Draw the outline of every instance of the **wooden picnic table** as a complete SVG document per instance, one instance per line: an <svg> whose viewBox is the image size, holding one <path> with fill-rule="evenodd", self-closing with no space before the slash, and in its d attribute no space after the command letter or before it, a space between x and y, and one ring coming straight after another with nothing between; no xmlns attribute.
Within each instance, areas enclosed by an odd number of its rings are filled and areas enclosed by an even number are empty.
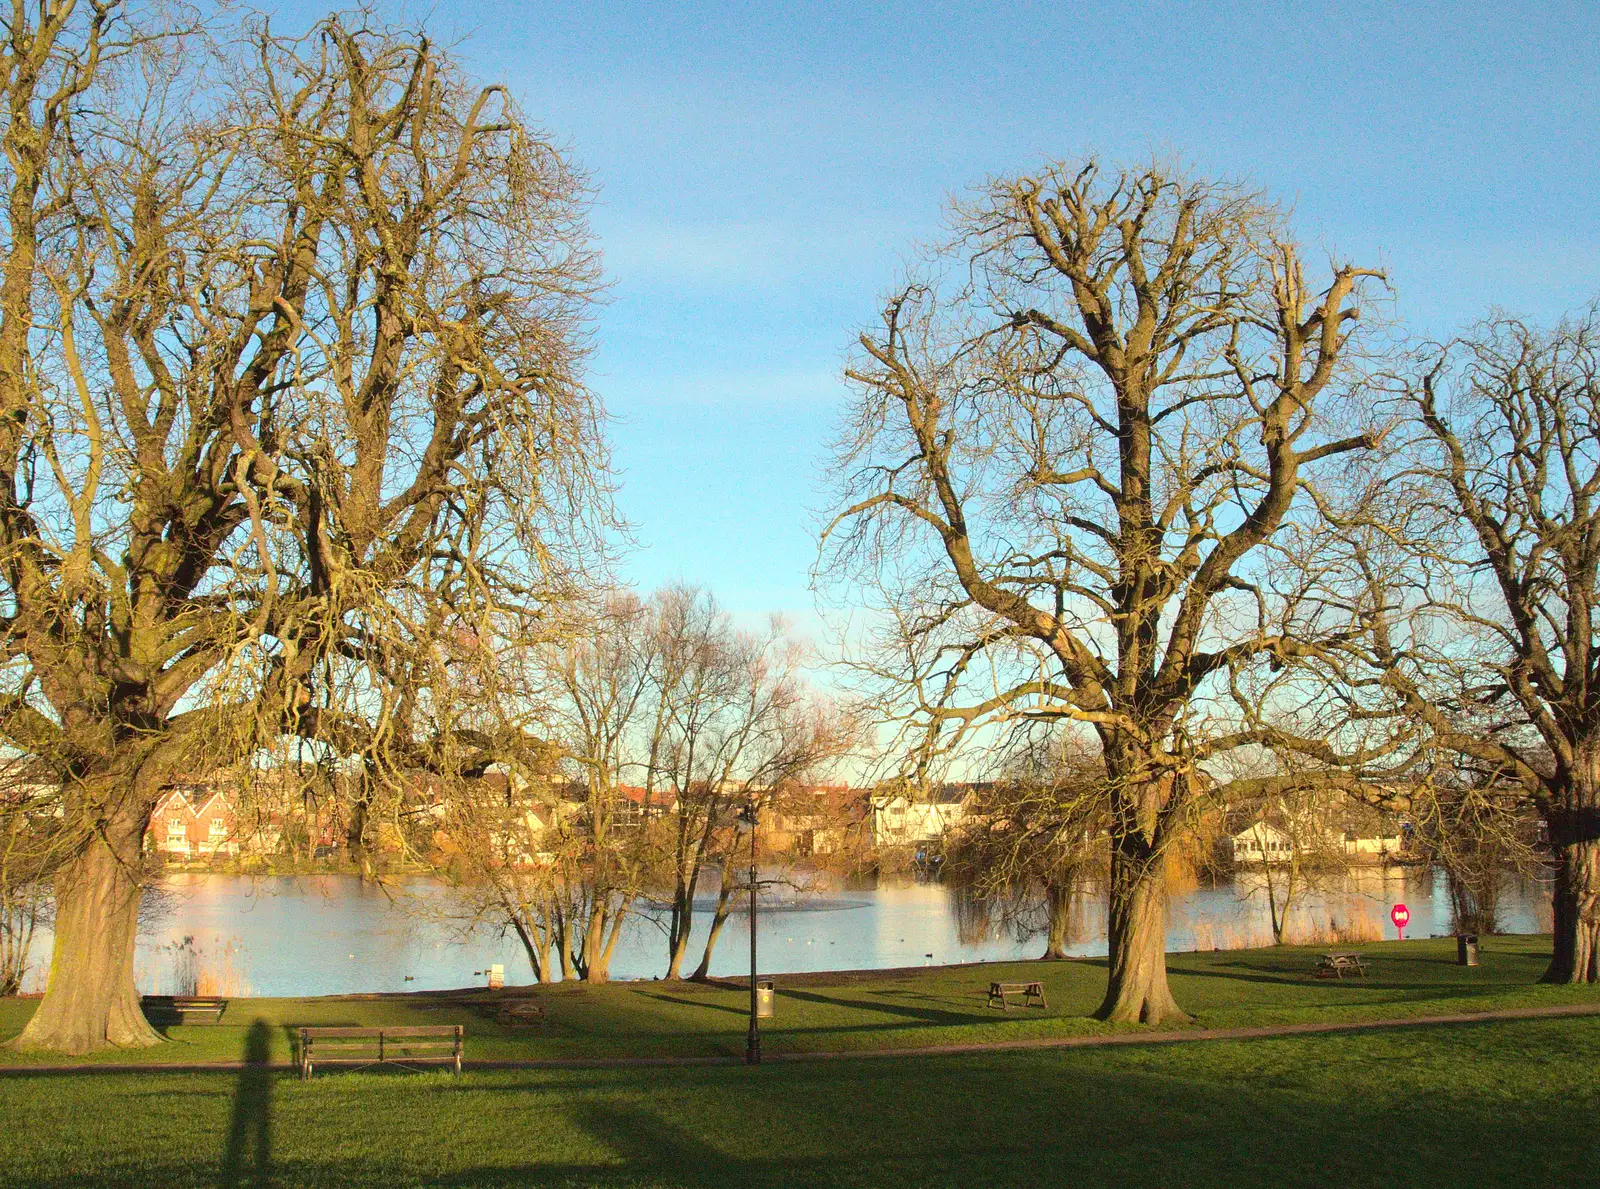
<svg viewBox="0 0 1600 1189"><path fill-rule="evenodd" d="M1346 973L1357 974L1365 979L1367 972L1367 963L1361 954L1353 952L1329 952L1321 955L1314 974L1320 978L1337 978L1342 980Z"/></svg>
<svg viewBox="0 0 1600 1189"><path fill-rule="evenodd" d="M514 1025L544 1023L548 1017L543 1005L533 999L507 1001L501 1004L497 1013L498 1022Z"/></svg>
<svg viewBox="0 0 1600 1189"><path fill-rule="evenodd" d="M1009 997L1022 997L1022 1007L1036 1006L1042 1009L1047 1009L1047 1003L1042 982L1002 982L996 981L990 983L987 1006L994 1007L997 1001L1002 1010L1009 1010Z"/></svg>

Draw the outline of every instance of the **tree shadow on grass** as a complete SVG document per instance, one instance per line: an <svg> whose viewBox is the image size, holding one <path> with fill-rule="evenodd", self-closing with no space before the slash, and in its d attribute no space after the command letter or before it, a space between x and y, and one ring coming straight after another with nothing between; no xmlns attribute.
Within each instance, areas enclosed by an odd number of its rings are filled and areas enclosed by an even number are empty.
<svg viewBox="0 0 1600 1189"><path fill-rule="evenodd" d="M669 1003L744 1016L748 1014L748 1006L733 1006L650 991L637 991L636 994L643 998Z"/></svg>
<svg viewBox="0 0 1600 1189"><path fill-rule="evenodd" d="M1438 999L1443 992L1454 998L1486 997L1523 988L1522 984L1488 983L1477 985L1468 982L1444 980L1423 981L1397 981L1383 977L1382 965L1398 961L1385 957L1371 961L1372 972L1367 976L1338 979L1318 978L1309 964L1304 971L1287 970L1277 974L1242 962L1225 964L1227 969L1169 967L1169 977L1174 981L1193 978L1230 982L1263 984L1286 989L1349 987L1380 992L1386 1001L1398 1003ZM1259 1006L1268 1007L1301 1006L1310 1008L1325 1007L1330 1003L1255 1003L1242 1000L1239 1004L1211 1005L1212 1009L1219 1007Z"/></svg>
<svg viewBox="0 0 1600 1189"><path fill-rule="evenodd" d="M941 1008L923 1008L901 1003L873 1003L786 988L779 992L779 997L811 1002L853 1011L868 1011L899 1016L930 1024L946 1025L985 1019L981 1013Z"/></svg>
<svg viewBox="0 0 1600 1189"><path fill-rule="evenodd" d="M639 1189L931 1186L1178 1185L1244 1189L1317 1189L1329 1185L1590 1184L1597 1150L1591 1123L1600 1100L1600 1026L1560 1021L1434 1032L1315 1038L1135 1052L986 1054L968 1057L733 1068L482 1075L445 1096L430 1086L373 1099L377 1086L355 1083L337 1090L318 1082L283 1097L283 1126L268 1175L290 1184L471 1187L552 1186ZM130 1127L82 1131L83 1142L103 1146L65 1172L0 1163L0 1185L52 1189L88 1184L123 1187L202 1184L185 1146L141 1148L139 1115L118 1098L102 1098L94 1078L64 1112L66 1126L85 1113L119 1111ZM252 1184L248 1144L241 1144L235 1184ZM383 1143L345 1145L354 1126ZM235 1118L251 1136L253 1116L235 1099Z"/></svg>
<svg viewBox="0 0 1600 1189"><path fill-rule="evenodd" d="M237 1079L228 1134L220 1166L218 1182L220 1189L242 1189L246 1186L265 1187L272 1182L271 1149L271 1118L273 1073L270 1067L270 1028L264 1021L256 1020L247 1033L243 1059L246 1063Z"/></svg>
<svg viewBox="0 0 1600 1189"><path fill-rule="evenodd" d="M589 1152L458 1169L427 1183L445 1186L589 1186L602 1189L917 1185L936 1186L1118 1184L1309 1187L1329 1184L1569 1184L1594 1141L1571 1130L1591 1110L1592 1091L1565 1103L1558 1097L1511 1111L1495 1092L1480 1084L1442 1087L1437 1076L1407 1087L1407 1073L1435 1047L1402 1037L1378 1042L1300 1041L1294 1051L1256 1050L1262 1060L1201 1061L997 1056L927 1064L918 1062L648 1076L613 1086L609 1100L574 1100L561 1113L567 1126L587 1137ZM1348 1077L1305 1074L1304 1065L1355 1057ZM1455 1065L1476 1056L1469 1037L1457 1037Z"/></svg>

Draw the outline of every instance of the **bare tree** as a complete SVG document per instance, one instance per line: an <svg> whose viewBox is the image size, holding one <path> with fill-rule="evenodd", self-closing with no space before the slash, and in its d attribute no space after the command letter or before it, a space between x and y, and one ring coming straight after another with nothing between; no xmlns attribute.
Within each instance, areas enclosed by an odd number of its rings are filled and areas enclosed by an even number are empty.
<svg viewBox="0 0 1600 1189"><path fill-rule="evenodd" d="M679 978L694 924L696 888L709 863L717 868L719 881L717 905L697 973L703 978L737 885L730 852L736 838L730 810L755 796L774 801L791 785L811 779L822 766L838 758L854 742L849 722L806 689L800 675L806 652L787 636L782 620L774 619L764 634L737 631L709 594L678 586L658 593L654 602L662 659L656 696L658 733L652 740L648 788L663 787L671 792L669 863L672 886L667 926L668 978Z"/></svg>
<svg viewBox="0 0 1600 1189"><path fill-rule="evenodd" d="M1365 587L1367 662L1376 678L1348 678L1392 699L1391 711L1414 726L1418 750L1455 754L1498 790L1517 787L1546 823L1554 859L1554 949L1547 982L1600 982L1600 653L1593 628L1600 575L1600 316L1594 308L1549 330L1501 317L1430 353L1401 395L1416 433L1399 446L1398 464L1380 492L1380 503L1352 519L1350 561Z"/></svg>
<svg viewBox="0 0 1600 1189"><path fill-rule="evenodd" d="M41 840L52 832L56 796L52 787L38 784L28 762L14 758L0 773L0 996L18 994L29 967L30 950L38 927L49 922L52 907L49 892L49 879L57 860L50 846Z"/></svg>
<svg viewBox="0 0 1600 1189"><path fill-rule="evenodd" d="M1093 163L994 181L956 211L957 239L892 298L848 373L857 395L835 457L841 508L824 537L824 567L853 575L881 594L886 627L858 661L886 712L918 738L921 755L944 754L1025 721L1077 720L1098 734L1107 775L1112 857L1109 917L1110 979L1101 1017L1156 1022L1183 1017L1165 980L1163 857L1195 807L1198 763L1259 733L1224 729L1205 707L1235 671L1274 660L1315 625L1288 626L1282 599L1264 579L1266 549L1291 517L1312 515L1319 469L1376 441L1348 394L1356 296L1369 271L1339 264L1320 287L1310 279L1277 211L1245 188L1190 179L1160 165L1105 174Z"/></svg>
<svg viewBox="0 0 1600 1189"><path fill-rule="evenodd" d="M261 22L214 42L196 35L134 38L110 6L62 1L16 12L0 53L9 239L0 258L0 590L6 664L0 735L56 772L71 849L56 878L55 950L48 993L17 1043L66 1051L155 1043L132 984L142 836L163 783L299 736L384 783L405 770L475 771L524 743L454 700L512 644L549 637L603 528L607 482L600 410L579 377L596 265L585 238L585 181L497 87L476 86L430 41L377 28L368 14L329 18L303 38L282 38ZM137 42L108 73L106 48Z"/></svg>
<svg viewBox="0 0 1600 1189"><path fill-rule="evenodd" d="M1077 739L1048 732L1015 755L997 780L976 787L962 818L947 838L942 877L963 894L957 900L972 925L1009 927L1019 941L1043 933L1045 940L1044 960L1064 959L1082 897L1091 883L1103 879L1106 860L1105 775L1096 756L1086 755Z"/></svg>
<svg viewBox="0 0 1600 1189"><path fill-rule="evenodd" d="M1271 782L1272 792L1240 796L1225 786L1218 792L1233 812L1248 821L1244 829L1255 843L1235 865L1247 894L1260 893L1266 896L1274 945L1283 945L1290 915L1306 894L1338 884L1348 869L1342 833L1337 827L1340 808L1348 793L1338 781L1319 779L1315 772Z"/></svg>
<svg viewBox="0 0 1600 1189"><path fill-rule="evenodd" d="M659 808L647 785L638 804L628 796L627 777L648 771L655 714L652 692L661 664L661 641L650 606L628 591L608 594L584 635L545 650L543 661L551 699L551 737L576 773L577 799L553 821L547 848L555 857L562 895L556 925L563 969L590 982L607 982L611 958L627 919L659 876L659 838L650 825Z"/></svg>
<svg viewBox="0 0 1600 1189"><path fill-rule="evenodd" d="M1548 873L1538 842L1537 819L1526 793L1518 782L1497 780L1494 773L1473 770L1469 765L1455 765L1437 774L1410 798L1411 847L1445 872L1452 910L1452 929L1457 932L1498 933L1501 891L1509 880L1537 878Z"/></svg>
<svg viewBox="0 0 1600 1189"><path fill-rule="evenodd" d="M570 978L570 956L564 952L571 896L562 879L565 857L551 849L565 844L567 836L551 826L563 807L556 785L548 779L527 780L520 771L474 782L447 799L440 831L443 870L453 881L456 894L447 912L469 932L483 926L518 938L536 983L552 982L565 960Z"/></svg>

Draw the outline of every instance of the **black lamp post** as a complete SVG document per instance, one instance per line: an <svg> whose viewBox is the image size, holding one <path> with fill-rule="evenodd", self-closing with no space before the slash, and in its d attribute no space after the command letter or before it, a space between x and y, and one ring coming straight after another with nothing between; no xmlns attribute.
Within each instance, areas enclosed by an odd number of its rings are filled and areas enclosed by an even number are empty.
<svg viewBox="0 0 1600 1189"><path fill-rule="evenodd" d="M738 817L740 828L749 830L751 844L749 880L750 890L749 925L750 950L749 1019L746 1058L746 1064L761 1064L757 987L757 841L756 837L757 817L757 801L753 798L741 808Z"/></svg>

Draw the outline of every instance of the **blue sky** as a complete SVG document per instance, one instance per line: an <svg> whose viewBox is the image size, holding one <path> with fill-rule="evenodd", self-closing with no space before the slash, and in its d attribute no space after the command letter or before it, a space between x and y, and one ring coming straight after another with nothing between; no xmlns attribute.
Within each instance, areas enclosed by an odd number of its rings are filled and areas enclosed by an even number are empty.
<svg viewBox="0 0 1600 1189"><path fill-rule="evenodd" d="M1390 271L1398 314L1417 333L1444 333L1495 305L1547 318L1600 294L1599 6L1372 4L845 4L441 3L426 11L435 32L462 37L461 51L482 78L509 82L532 118L568 144L600 188L593 219L612 284L592 376L614 414L623 507L641 542L624 575L645 588L679 577L706 584L743 616L783 609L807 625L820 466L844 392L838 377L844 355L917 242L937 236L945 197L989 176L1092 150L1111 161L1174 153L1209 174L1247 177L1294 205L1301 241Z"/></svg>

